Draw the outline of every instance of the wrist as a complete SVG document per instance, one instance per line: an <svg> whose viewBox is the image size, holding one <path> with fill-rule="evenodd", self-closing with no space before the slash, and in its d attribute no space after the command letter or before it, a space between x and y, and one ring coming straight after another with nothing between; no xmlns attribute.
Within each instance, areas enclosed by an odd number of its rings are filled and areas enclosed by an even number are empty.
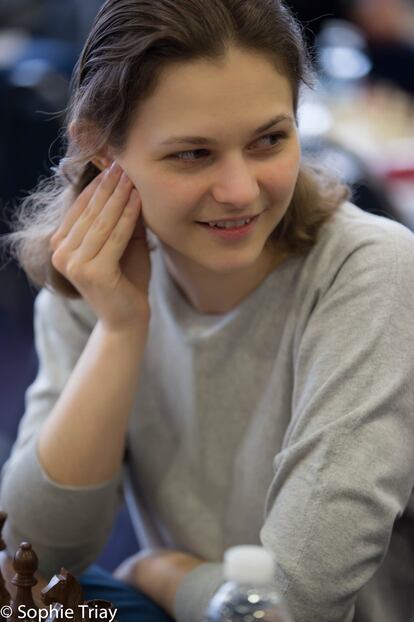
<svg viewBox="0 0 414 622"><path fill-rule="evenodd" d="M182 581L188 573L205 562L201 559L188 554L177 551L160 549L162 550L150 552L148 555L143 554L137 561L134 568L134 584L141 591L167 611L170 615L174 615L174 606L176 594Z"/></svg>
<svg viewBox="0 0 414 622"><path fill-rule="evenodd" d="M108 325L103 320L98 320L96 327L97 332L99 332L103 338L111 342L122 341L126 343L135 343L136 341L145 340L148 334L150 318L150 314L148 311L148 314L139 318L135 321L124 325L120 325L116 327Z"/></svg>

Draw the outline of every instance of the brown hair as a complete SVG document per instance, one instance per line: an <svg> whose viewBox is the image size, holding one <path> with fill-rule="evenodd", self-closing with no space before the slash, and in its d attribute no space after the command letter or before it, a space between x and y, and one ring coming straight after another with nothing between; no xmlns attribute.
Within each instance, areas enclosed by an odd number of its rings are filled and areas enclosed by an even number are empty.
<svg viewBox="0 0 414 622"><path fill-rule="evenodd" d="M49 286L67 296L78 297L78 292L51 264L50 237L59 225L71 202L99 172L91 160L107 144L120 153L126 143L129 129L141 102L155 92L161 72L174 63L203 59L220 60L231 45L266 55L288 78L292 88L294 108L296 114L301 85L312 85L312 70L300 27L284 4L278 0L154 0L107 0L98 13L73 74L71 86L71 100L68 107L67 126L76 121L76 139L66 132L67 151L50 178L40 182L36 189L23 200L12 224L14 232L7 236L11 251L36 286ZM315 243L319 229L348 194L347 188L323 172L318 172L302 164L293 198L287 213L272 235L290 252L305 252Z"/></svg>

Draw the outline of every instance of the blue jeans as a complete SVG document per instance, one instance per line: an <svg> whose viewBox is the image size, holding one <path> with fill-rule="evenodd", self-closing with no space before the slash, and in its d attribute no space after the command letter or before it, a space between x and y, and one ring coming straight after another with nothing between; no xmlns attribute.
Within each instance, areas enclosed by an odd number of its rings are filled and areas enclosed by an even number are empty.
<svg viewBox="0 0 414 622"><path fill-rule="evenodd" d="M79 578L81 584L84 591L84 600L102 599L111 601L114 606L117 610L116 620L119 622L174 622L174 620L162 609L145 595L115 578L107 571L94 564L84 572Z"/></svg>

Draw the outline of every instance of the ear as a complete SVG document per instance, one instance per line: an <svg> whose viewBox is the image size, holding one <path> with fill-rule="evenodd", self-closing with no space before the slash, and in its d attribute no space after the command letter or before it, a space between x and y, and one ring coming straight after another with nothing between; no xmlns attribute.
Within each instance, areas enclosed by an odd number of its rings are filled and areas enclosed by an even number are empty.
<svg viewBox="0 0 414 622"><path fill-rule="evenodd" d="M91 162L100 170L102 171L109 167L112 164L113 160L108 157L102 156L98 156L98 155L92 158L91 157Z"/></svg>
<svg viewBox="0 0 414 622"><path fill-rule="evenodd" d="M111 154L109 147L104 147L101 151L95 154L90 160L98 169L103 170L109 167L113 163L114 159ZM68 132L70 139L74 142L80 143L87 140L88 134L91 130L90 127L87 132L83 126L82 131L80 125L76 121L72 121L68 127Z"/></svg>

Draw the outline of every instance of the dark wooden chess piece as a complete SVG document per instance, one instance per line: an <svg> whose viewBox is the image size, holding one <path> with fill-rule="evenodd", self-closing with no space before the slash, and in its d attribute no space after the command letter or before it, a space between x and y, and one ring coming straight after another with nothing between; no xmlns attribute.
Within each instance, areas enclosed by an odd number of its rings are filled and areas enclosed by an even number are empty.
<svg viewBox="0 0 414 622"><path fill-rule="evenodd" d="M47 586L41 590L41 598L43 603L48 606L58 603L62 605L64 610L69 609L72 613L68 618L75 622L83 622L92 617L85 614L85 607L96 610L113 610L113 606L109 601L101 600L85 601L82 587L74 576L64 568L62 568L59 574L54 575ZM94 615L91 619L103 619L100 616Z"/></svg>
<svg viewBox="0 0 414 622"><path fill-rule="evenodd" d="M71 574L62 567L60 573L53 576L46 587L41 590L41 599L45 606L60 604L64 610L69 609L73 610L72 620L75 622L82 618L77 615L79 610L78 605L83 603L83 592L81 586Z"/></svg>
<svg viewBox="0 0 414 622"><path fill-rule="evenodd" d="M9 605L10 599L10 595L8 591L5 586L5 580L0 569L0 608L4 605ZM2 532L4 524L7 518L7 514L4 512L0 512L0 551L5 550L6 546L2 537Z"/></svg>
<svg viewBox="0 0 414 622"><path fill-rule="evenodd" d="M10 604L12 611L12 616L8 619L12 622L21 621L27 619L33 619L33 615L32 617L21 615L30 610L38 610L32 595L32 587L38 582L34 575L38 567L38 559L36 554L33 550L31 544L26 542L22 542L14 557L13 566L16 573L10 582L17 587L15 598L10 600Z"/></svg>

